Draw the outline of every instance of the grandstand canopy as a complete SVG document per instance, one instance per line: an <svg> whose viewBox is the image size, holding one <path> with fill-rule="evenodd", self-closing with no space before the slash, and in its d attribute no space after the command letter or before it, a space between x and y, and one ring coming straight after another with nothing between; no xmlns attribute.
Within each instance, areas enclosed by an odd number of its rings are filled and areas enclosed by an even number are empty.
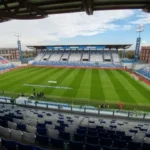
<svg viewBox="0 0 150 150"><path fill-rule="evenodd" d="M115 45L111 44L113 45L107 45L103 44L105 45L33 45L33 46L31 45L26 47L33 49L44 49L42 50L46 49L49 50L53 50L57 49L55 50L68 49L90 49L88 50L93 49L102 49L100 50L109 49L129 49L127 48L131 47L132 44L122 44L118 45L114 44Z"/></svg>
<svg viewBox="0 0 150 150"><path fill-rule="evenodd" d="M139 9L137 8L143 9L148 12L150 12L150 1L148 0L0 0L0 22L7 21L13 19L39 19L47 17L48 15L55 14L66 13L81 12L85 12L89 15L92 15L94 11L101 10L107 10L126 9Z"/></svg>

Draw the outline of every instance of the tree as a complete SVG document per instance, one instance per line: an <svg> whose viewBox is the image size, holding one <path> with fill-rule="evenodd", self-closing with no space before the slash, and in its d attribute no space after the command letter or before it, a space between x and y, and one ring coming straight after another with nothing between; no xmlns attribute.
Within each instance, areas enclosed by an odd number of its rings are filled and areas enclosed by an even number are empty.
<svg viewBox="0 0 150 150"><path fill-rule="evenodd" d="M135 51L133 50L129 50L131 51L126 51L126 57L129 59L134 59Z"/></svg>

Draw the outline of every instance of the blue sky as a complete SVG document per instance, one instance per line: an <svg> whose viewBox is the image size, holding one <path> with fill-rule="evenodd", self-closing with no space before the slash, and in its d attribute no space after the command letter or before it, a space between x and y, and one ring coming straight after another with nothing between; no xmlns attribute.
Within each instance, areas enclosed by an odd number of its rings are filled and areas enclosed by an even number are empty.
<svg viewBox="0 0 150 150"><path fill-rule="evenodd" d="M0 47L16 47L16 38L14 35L15 32L20 32L21 34L22 47L25 51L27 45L41 45L48 44L46 45L64 44L62 45L69 44L134 44L130 49L134 49L136 41L137 36L136 29L138 25L144 25L144 31L141 35L142 39L142 45L150 45L150 14L142 12L141 10L116 10L114 11L104 11L94 12L94 15L88 16L85 12L81 13L64 14L58 15L52 15L45 19L39 20L28 20L24 21L20 20L14 20L0 24Z"/></svg>

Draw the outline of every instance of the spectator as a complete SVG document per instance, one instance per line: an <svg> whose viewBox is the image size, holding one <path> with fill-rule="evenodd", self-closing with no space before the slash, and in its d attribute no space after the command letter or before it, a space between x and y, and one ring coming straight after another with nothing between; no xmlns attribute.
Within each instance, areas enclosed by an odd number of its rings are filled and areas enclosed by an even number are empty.
<svg viewBox="0 0 150 150"><path fill-rule="evenodd" d="M110 105L108 103L107 106L108 110L110 107Z"/></svg>

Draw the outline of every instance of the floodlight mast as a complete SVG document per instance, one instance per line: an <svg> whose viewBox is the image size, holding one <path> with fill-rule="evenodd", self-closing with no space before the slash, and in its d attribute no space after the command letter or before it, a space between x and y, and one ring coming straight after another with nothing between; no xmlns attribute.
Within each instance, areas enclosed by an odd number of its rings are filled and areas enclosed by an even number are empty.
<svg viewBox="0 0 150 150"><path fill-rule="evenodd" d="M138 26L136 31L139 33L139 38L141 36L141 32L145 31L144 30L144 29L143 25L140 25Z"/></svg>
<svg viewBox="0 0 150 150"><path fill-rule="evenodd" d="M137 37L136 44L135 54L134 59L135 63L138 61L140 49L141 42L141 38L140 35L141 37L141 32L145 31L144 30L143 25L140 25L138 26L136 31L139 33L139 37Z"/></svg>
<svg viewBox="0 0 150 150"><path fill-rule="evenodd" d="M19 57L20 61L22 62L22 55L21 42L19 38L21 37L21 33L17 32L13 34L18 38L17 45L18 45Z"/></svg>
<svg viewBox="0 0 150 150"><path fill-rule="evenodd" d="M14 35L15 36L18 38L18 42L21 36L21 33L19 32L15 32Z"/></svg>

